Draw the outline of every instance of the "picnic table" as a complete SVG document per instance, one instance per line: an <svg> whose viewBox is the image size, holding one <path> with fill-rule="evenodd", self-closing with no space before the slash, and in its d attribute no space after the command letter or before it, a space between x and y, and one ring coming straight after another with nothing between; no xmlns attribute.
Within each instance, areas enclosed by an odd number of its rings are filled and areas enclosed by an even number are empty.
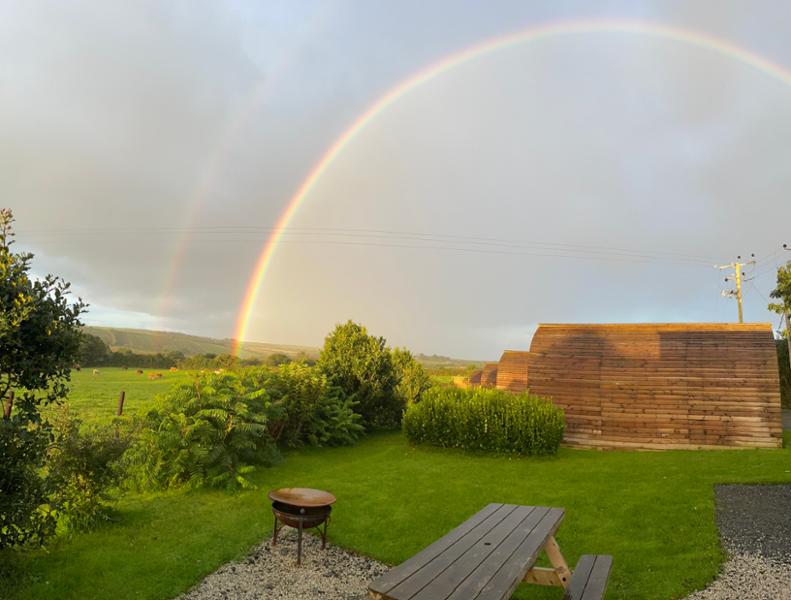
<svg viewBox="0 0 791 600"><path fill-rule="evenodd" d="M609 556L582 556L572 574L554 537L566 512L561 508L492 503L487 506L446 535L369 585L368 596L373 600L507 600L521 582L565 588L565 598L569 600L598 600L603 597L612 562ZM553 567L536 567L535 563L543 550Z"/></svg>

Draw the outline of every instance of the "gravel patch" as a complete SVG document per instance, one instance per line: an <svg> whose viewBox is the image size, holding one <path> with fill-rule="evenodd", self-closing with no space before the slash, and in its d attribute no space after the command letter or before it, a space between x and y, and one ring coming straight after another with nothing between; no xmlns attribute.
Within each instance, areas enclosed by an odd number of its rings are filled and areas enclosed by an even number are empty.
<svg viewBox="0 0 791 600"><path fill-rule="evenodd" d="M686 600L788 600L791 596L791 566L755 555L741 554L732 556L723 566L723 570L711 586L702 591L691 594Z"/></svg>
<svg viewBox="0 0 791 600"><path fill-rule="evenodd" d="M717 508L717 521L723 544L730 556L714 583L706 589L688 596L687 600L791 600L791 485L720 485L715 488L715 497Z"/></svg>
<svg viewBox="0 0 791 600"><path fill-rule="evenodd" d="M224 565L187 593L180 596L178 600L317 600L366 600L368 583L385 573L389 567L372 559L354 554L328 544L323 552L320 547L320 539L308 534L303 535L302 566L296 567L296 531L285 527L278 536L278 544L273 548L269 539L255 548L242 560Z"/></svg>
<svg viewBox="0 0 791 600"><path fill-rule="evenodd" d="M791 409L782 409L782 428L785 430L791 430Z"/></svg>

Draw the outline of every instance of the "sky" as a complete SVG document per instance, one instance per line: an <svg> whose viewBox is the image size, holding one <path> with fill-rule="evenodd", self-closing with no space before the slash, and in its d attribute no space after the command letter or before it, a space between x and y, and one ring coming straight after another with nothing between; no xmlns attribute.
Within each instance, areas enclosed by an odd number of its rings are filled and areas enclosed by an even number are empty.
<svg viewBox="0 0 791 600"><path fill-rule="evenodd" d="M540 322L733 322L737 304L720 293L731 286L715 266L755 254L744 289L745 320L779 324L766 305L776 266L791 257L780 248L791 239L791 81L707 47L639 33L595 31L550 36L488 52L440 73L397 98L351 138L311 188L281 236L251 311L246 338L257 341L318 346L334 325L352 318L392 343L422 353L495 360L504 349L528 349L532 333ZM241 305L260 253L291 199L328 149L383 95L427 66L474 45L517 31L566 22L625 21L680 28L717 38L791 71L791 3L766 1L570 2L353 1L283 2L0 2L0 203L15 210L18 248L35 252L35 271L62 275L91 306L88 324L172 330L223 338L234 337Z"/></svg>

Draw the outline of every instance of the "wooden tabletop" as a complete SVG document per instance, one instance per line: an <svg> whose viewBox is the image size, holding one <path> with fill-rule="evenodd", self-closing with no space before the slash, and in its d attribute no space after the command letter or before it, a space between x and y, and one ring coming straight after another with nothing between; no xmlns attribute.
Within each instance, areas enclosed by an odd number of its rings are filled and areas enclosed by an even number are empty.
<svg viewBox="0 0 791 600"><path fill-rule="evenodd" d="M281 488L269 492L268 497L273 501L280 502L294 506L305 507L319 507L331 505L337 501L334 495L326 491L310 488Z"/></svg>
<svg viewBox="0 0 791 600"><path fill-rule="evenodd" d="M501 600L510 596L534 564L541 550L560 525L564 515L564 509L506 504L490 504L454 530L372 583L369 588L369 597L379 600L464 600L474 599Z"/></svg>

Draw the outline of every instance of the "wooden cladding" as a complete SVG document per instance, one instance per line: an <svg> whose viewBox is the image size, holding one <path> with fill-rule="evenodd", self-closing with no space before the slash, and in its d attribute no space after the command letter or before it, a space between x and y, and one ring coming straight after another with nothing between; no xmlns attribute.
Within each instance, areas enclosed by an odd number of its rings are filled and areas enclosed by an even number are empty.
<svg viewBox="0 0 791 600"><path fill-rule="evenodd" d="M529 388L532 393L549 397L566 411L565 443L584 446L649 448L696 448L725 446L778 447L782 446L782 435L777 357L770 324L626 324L622 325L540 325L532 340L529 356ZM506 351L498 375L498 384L516 386L514 381L527 373L514 366L518 359Z"/></svg>
<svg viewBox="0 0 791 600"><path fill-rule="evenodd" d="M528 368L529 352L506 350L501 357L497 370L496 388L516 392L525 392L528 388Z"/></svg>
<svg viewBox="0 0 791 600"><path fill-rule="evenodd" d="M483 366L483 368L481 372L480 385L484 387L493 387L496 385L498 368L498 363L488 363Z"/></svg>

